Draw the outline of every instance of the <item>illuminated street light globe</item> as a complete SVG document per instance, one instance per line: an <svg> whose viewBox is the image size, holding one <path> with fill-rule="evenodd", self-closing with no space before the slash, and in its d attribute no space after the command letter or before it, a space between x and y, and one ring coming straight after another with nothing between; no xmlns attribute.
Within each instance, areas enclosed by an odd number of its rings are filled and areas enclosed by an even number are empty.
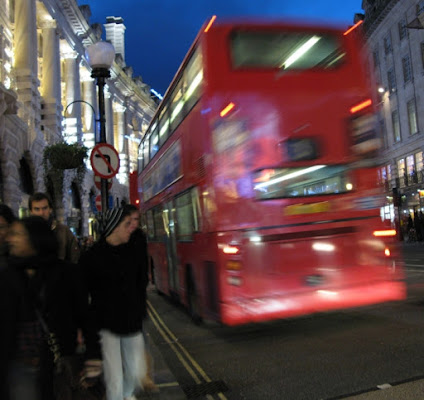
<svg viewBox="0 0 424 400"><path fill-rule="evenodd" d="M102 69L109 70L111 67L115 58L115 51L114 46L110 43L104 41L100 41L91 45L86 48L86 57L89 64L93 69Z"/></svg>

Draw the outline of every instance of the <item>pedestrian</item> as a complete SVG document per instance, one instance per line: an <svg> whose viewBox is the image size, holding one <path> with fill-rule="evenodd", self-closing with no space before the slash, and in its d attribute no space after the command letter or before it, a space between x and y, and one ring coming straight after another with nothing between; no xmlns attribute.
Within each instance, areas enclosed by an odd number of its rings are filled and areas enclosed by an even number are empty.
<svg viewBox="0 0 424 400"><path fill-rule="evenodd" d="M59 259L68 261L74 264L78 263L80 252L77 238L75 236L67 226L54 219L52 202L50 198L46 193L36 192L29 198L28 205L31 215L39 216L43 218L47 221L57 237L58 245L58 255Z"/></svg>
<svg viewBox="0 0 424 400"><path fill-rule="evenodd" d="M7 264L8 248L7 240L7 236L10 226L16 219L16 218L11 208L4 204L0 204L0 270L5 268Z"/></svg>
<svg viewBox="0 0 424 400"><path fill-rule="evenodd" d="M131 223L130 227L131 235L128 246L133 247L134 251L137 252L138 256L143 262L143 267L142 271L147 287L148 279L148 259L147 238L140 226L140 213L137 207L131 204L124 205L124 209L129 212ZM143 334L145 345L145 361L147 369L145 376L141 377L141 383L144 391L149 392L158 392L159 390L153 379L153 359L151 354L148 350L148 338L144 328L143 330ZM145 289L142 294L144 295L143 303L145 306L143 310L143 319L147 318L147 294Z"/></svg>
<svg viewBox="0 0 424 400"><path fill-rule="evenodd" d="M107 211L101 215L100 225L101 229L100 239L89 249L82 256L80 261L81 269L85 274L87 294L90 299L88 321L92 324L88 330L95 330L100 336L103 369L107 400L133 399L136 392L140 387L140 379L145 374L144 357L144 341L142 333L143 319L143 311L145 307L145 292L147 284L144 269L144 261L138 254L137 249L128 245L131 234L131 220L129 211L123 208L116 208ZM96 335L91 335L86 338L87 353L96 354L95 347L99 344L90 340Z"/></svg>
<svg viewBox="0 0 424 400"><path fill-rule="evenodd" d="M421 221L419 217L418 213L415 213L413 222L416 235L416 240L418 241L422 241L421 230L422 232L421 225Z"/></svg>
<svg viewBox="0 0 424 400"><path fill-rule="evenodd" d="M49 225L42 217L31 216L12 223L8 237L9 251L8 267L1 273L0 284L0 317L2 324L0 331L0 399L5 400L51 400L55 398L55 387L53 383L54 359L60 352L61 357L73 356L75 352L78 321L83 311L83 298L77 296L84 293L78 291L78 278L75 274L76 267L57 258L57 240ZM56 337L55 347L47 342L46 329Z"/></svg>

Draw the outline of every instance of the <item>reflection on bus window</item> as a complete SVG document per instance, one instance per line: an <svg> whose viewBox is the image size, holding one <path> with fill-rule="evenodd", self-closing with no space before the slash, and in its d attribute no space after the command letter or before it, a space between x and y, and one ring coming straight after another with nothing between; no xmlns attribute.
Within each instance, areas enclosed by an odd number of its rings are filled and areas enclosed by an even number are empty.
<svg viewBox="0 0 424 400"><path fill-rule="evenodd" d="M154 132L152 132L150 139L150 159L152 159L158 150L159 148L159 136L157 128Z"/></svg>
<svg viewBox="0 0 424 400"><path fill-rule="evenodd" d="M274 169L265 169L255 173L253 181L255 193L258 199L269 199L295 197L303 197L330 194L338 194L345 193L353 189L353 185L349 177L347 166L339 165L316 165L309 167L286 168Z"/></svg>
<svg viewBox="0 0 424 400"><path fill-rule="evenodd" d="M143 167L144 167L148 164L149 160L149 136L147 136L146 140L143 141Z"/></svg>
<svg viewBox="0 0 424 400"><path fill-rule="evenodd" d="M183 111L184 104L183 95L183 80L180 80L173 92L171 97L170 112L170 128L172 132L179 124L182 120L184 116Z"/></svg>
<svg viewBox="0 0 424 400"><path fill-rule="evenodd" d="M161 241L165 235L165 231L163 222L162 213L162 208L159 206L153 210L154 228L155 235L153 239Z"/></svg>
<svg viewBox="0 0 424 400"><path fill-rule="evenodd" d="M192 240L192 235L194 231L194 222L193 207L190 192L186 192L176 198L176 209L178 225L178 230L177 234L178 240L183 241L188 241Z"/></svg>
<svg viewBox="0 0 424 400"><path fill-rule="evenodd" d="M178 229L177 234L178 240L183 241L188 241L192 240L193 233L199 231L199 221L200 207L197 188L193 188L193 189L180 195L176 199L176 212L178 224Z"/></svg>
<svg viewBox="0 0 424 400"><path fill-rule="evenodd" d="M147 233L149 239L154 239L155 237L154 223L153 214L152 210L148 210L146 214Z"/></svg>
<svg viewBox="0 0 424 400"><path fill-rule="evenodd" d="M161 112L159 118L159 140L160 146L165 142L169 135L169 129L168 131L169 126L168 113L168 107L164 107L164 108Z"/></svg>
<svg viewBox="0 0 424 400"><path fill-rule="evenodd" d="M191 109L201 97L201 93L203 77L203 61L201 49L202 48L198 47L193 54L188 64L186 69L184 78L186 83L187 89L185 93L185 109L188 114Z"/></svg>
<svg viewBox="0 0 424 400"><path fill-rule="evenodd" d="M303 70L316 68L323 69L337 67L343 61L345 54L336 35L320 33L298 32L287 32L235 31L231 38L231 45L233 64L235 68L270 68Z"/></svg>

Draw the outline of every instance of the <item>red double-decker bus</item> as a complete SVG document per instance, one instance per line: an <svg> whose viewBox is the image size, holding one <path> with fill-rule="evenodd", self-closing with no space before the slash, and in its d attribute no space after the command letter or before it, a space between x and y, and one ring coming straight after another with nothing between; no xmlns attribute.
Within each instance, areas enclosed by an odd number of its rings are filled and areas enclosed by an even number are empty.
<svg viewBox="0 0 424 400"><path fill-rule="evenodd" d="M379 207L385 202L378 183L376 158L380 142L376 124L372 85L362 58L362 46L357 35L330 27L274 22L216 22L204 25L186 56L155 115L140 146L139 182L140 202L147 228L152 275L158 291L176 298L186 306L194 319L207 318L231 325L262 321L404 299L406 292L402 267L395 241L395 232L380 219Z"/></svg>

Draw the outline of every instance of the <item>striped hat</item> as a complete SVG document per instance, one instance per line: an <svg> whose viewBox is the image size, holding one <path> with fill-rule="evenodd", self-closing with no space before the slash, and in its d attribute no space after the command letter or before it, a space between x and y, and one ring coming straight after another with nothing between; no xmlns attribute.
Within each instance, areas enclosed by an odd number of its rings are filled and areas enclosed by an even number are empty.
<svg viewBox="0 0 424 400"><path fill-rule="evenodd" d="M110 235L122 220L123 214L123 208L112 208L114 209L109 209L99 215L99 223L100 231L101 235L105 238Z"/></svg>

